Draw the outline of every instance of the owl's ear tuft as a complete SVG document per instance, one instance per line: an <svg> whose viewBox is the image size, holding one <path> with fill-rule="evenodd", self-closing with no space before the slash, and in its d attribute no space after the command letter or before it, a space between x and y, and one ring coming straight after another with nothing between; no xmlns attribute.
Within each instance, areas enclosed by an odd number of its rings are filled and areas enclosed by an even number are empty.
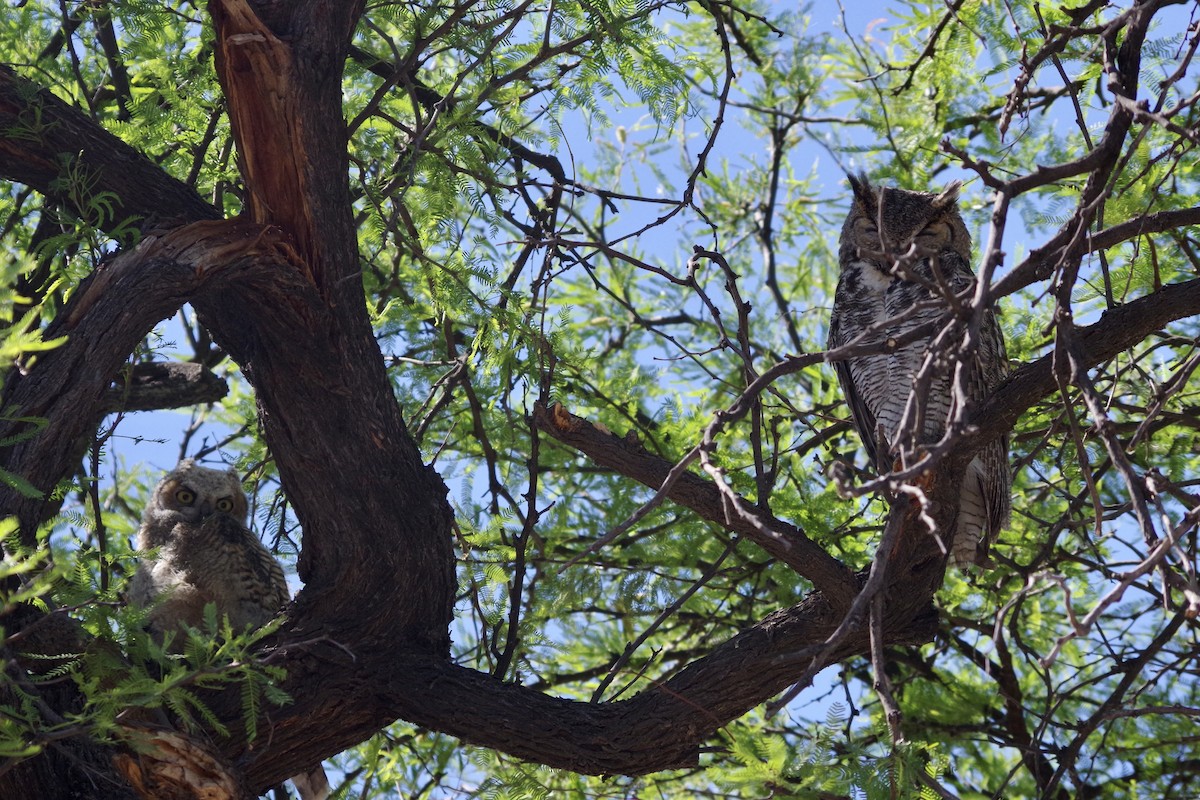
<svg viewBox="0 0 1200 800"><path fill-rule="evenodd" d="M872 186L865 172L861 172L856 175L848 173L847 176L856 204L862 209L864 213L873 218L877 211L877 197L876 190Z"/></svg>
<svg viewBox="0 0 1200 800"><path fill-rule="evenodd" d="M956 180L948 184L943 191L934 198L932 202L933 207L939 210L952 206L957 203L961 186L961 182Z"/></svg>

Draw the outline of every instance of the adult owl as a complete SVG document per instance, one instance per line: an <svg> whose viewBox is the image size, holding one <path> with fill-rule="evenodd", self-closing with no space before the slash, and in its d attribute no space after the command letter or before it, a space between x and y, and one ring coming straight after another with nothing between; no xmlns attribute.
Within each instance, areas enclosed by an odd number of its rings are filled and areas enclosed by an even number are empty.
<svg viewBox="0 0 1200 800"><path fill-rule="evenodd" d="M954 385L965 326L939 345L921 392L912 391L934 339L953 321L946 293L960 295L975 282L970 263L971 239L957 207L959 183L954 183L938 194L872 186L865 175L848 176L854 199L842 229L839 250L840 272L830 326L828 346L830 350L852 343L881 343L902 338L907 332L932 323L928 332L887 352L853 356L834 364L856 428L873 465L887 472L901 455L938 441L958 411ZM1011 504L1007 438L1000 438L978 451L962 478L959 510L949 548L950 563L963 567L984 561L990 543L1009 520ZM1003 337L991 308L984 315L977 346L961 365L966 404L986 398L1006 377L1008 370ZM888 448L881 464L878 443Z"/></svg>
<svg viewBox="0 0 1200 800"><path fill-rule="evenodd" d="M290 598L281 565L247 526L248 501L235 471L205 468L187 458L160 480L145 508L137 537L139 564L125 595L130 603L149 608L148 623L151 633L160 638L171 630L177 633L172 645L177 652L185 641L182 626L203 627L205 605L212 603L219 618L226 615L235 630L255 629L270 620ZM292 779L303 800L323 800L328 794L328 782L320 766Z"/></svg>

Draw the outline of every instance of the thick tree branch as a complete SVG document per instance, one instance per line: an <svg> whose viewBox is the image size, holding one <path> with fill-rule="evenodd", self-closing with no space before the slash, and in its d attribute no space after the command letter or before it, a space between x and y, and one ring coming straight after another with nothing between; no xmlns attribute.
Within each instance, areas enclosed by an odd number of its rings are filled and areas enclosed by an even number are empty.
<svg viewBox="0 0 1200 800"><path fill-rule="evenodd" d="M0 65L0 170L0 176L32 187L102 230L112 231L130 218L140 218L143 229L171 222L178 224L219 217L218 212L187 185L164 174L162 168L50 92L21 77L4 65ZM106 203L86 204L103 192Z"/></svg>
<svg viewBox="0 0 1200 800"><path fill-rule="evenodd" d="M142 362L133 365L118 376L115 384L107 393L103 409L106 413L170 409L217 402L229 393L226 381L195 362Z"/></svg>
<svg viewBox="0 0 1200 800"><path fill-rule="evenodd" d="M157 323L175 313L182 304L234 275L264 274L262 265L296 258L293 250L274 232L251 224L214 222L196 222L163 237L148 236L134 250L103 265L79 287L61 316L45 330L47 339L66 335L65 344L40 356L26 370L9 372L3 387L3 405L18 415L43 419L47 424L35 435L0 451L6 465L50 498L54 485L76 465L104 413L111 407L110 388L130 354ZM57 503L23 497L9 487L0 487L0 507L21 518L23 539L31 546L36 526L57 511ZM8 419L1 426L5 437L29 433L34 425Z"/></svg>
<svg viewBox="0 0 1200 800"><path fill-rule="evenodd" d="M667 494L669 498L706 519L752 540L773 557L787 564L822 591L835 608L848 609L858 589L858 582L850 570L831 556L793 525L758 512L768 533L736 514L729 514L721 495L711 482L692 473L684 473ZM640 444L623 439L597 427L557 406L548 409L539 405L534 410L534 424L561 442L587 455L593 462L655 489L662 485L675 465L646 451Z"/></svg>
<svg viewBox="0 0 1200 800"><path fill-rule="evenodd" d="M1099 231L1088 238L1089 252L1107 249L1140 236L1200 225L1200 206L1191 208L1163 211L1142 215Z"/></svg>
<svg viewBox="0 0 1200 800"><path fill-rule="evenodd" d="M1118 355L1172 322L1200 314L1200 278L1182 283L1165 286L1153 293L1106 312L1092 325L1075 329L1074 336L1079 349L1078 357L1083 366L1090 368ZM976 410L971 419L977 430L964 436L964 446L977 448L1013 429L1020 415L1038 401L1059 389L1054 375L1053 352L1017 369L986 403Z"/></svg>
<svg viewBox="0 0 1200 800"><path fill-rule="evenodd" d="M388 690L404 719L450 733L468 742L497 749L536 762L590 774L642 774L696 764L700 745L721 727L791 685L809 667L840 620L819 594L812 594L796 606L772 614L665 681L653 682L629 700L596 704L568 701L519 686L495 683L482 673L442 663L414 663L397 672ZM936 631L936 616L926 602L921 609L902 602L891 619L889 644L916 644L928 641ZM826 656L827 664L867 650L867 631L860 630Z"/></svg>

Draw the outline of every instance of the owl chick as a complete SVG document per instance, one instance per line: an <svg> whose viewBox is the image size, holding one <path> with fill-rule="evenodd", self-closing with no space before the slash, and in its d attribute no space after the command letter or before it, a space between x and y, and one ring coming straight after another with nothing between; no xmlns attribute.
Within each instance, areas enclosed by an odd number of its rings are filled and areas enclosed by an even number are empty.
<svg viewBox="0 0 1200 800"><path fill-rule="evenodd" d="M145 509L136 544L143 556L127 590L130 603L150 607L149 628L157 635L179 630L183 624L201 628L205 604L213 602L219 615L227 615L234 630L258 627L271 619L290 598L281 566L246 525L248 504L235 471L204 468L188 458L161 479Z"/></svg>
<svg viewBox="0 0 1200 800"><path fill-rule="evenodd" d="M150 608L148 619L149 630L158 637L173 631L182 634L182 626L202 627L206 603L214 604L218 617L227 616L234 630L255 629L270 620L290 598L287 584L279 563L247 526L248 503L235 471L204 468L187 458L159 481L144 511L136 542L141 560L126 592L129 603ZM330 790L321 766L292 779L303 800L324 800ZM177 651L182 643L182 635L174 641Z"/></svg>
<svg viewBox="0 0 1200 800"><path fill-rule="evenodd" d="M960 365L957 355L965 336L960 333L940 343L920 392L912 389L932 344L949 322L946 292L960 294L975 282L970 265L971 239L957 207L959 183L954 183L938 194L872 186L865 176L848 176L854 200L842 230L839 251L840 274L830 326L828 348L834 349L854 342L873 326L875 331L860 343L900 340L907 332L933 322L929 332L888 352L852 357L836 363L836 371L856 428L873 464L890 471L894 458L939 440L959 410L954 388L956 369L961 365L966 404L982 401L1007 377L1008 367L1002 334L991 308L985 312L976 347ZM977 453L962 478L959 510L950 547L950 563L962 567L985 560L989 544L1008 522L1011 505L1007 438L997 439ZM877 442L885 445L888 458L880 465Z"/></svg>

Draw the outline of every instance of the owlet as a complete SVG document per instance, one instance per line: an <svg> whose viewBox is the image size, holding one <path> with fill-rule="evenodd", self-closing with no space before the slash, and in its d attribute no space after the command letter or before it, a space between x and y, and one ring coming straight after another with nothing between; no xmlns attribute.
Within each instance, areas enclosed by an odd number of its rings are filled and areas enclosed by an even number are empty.
<svg viewBox="0 0 1200 800"><path fill-rule="evenodd" d="M235 631L258 627L270 620L290 598L281 565L246 525L248 503L235 471L204 468L187 458L160 480L144 511L136 542L141 559L127 591L128 602L151 609L147 618L151 632L159 637L176 630L176 650L183 642L181 626L203 627L205 605L212 602L219 618L226 615ZM325 800L329 786L321 766L293 778L303 800Z"/></svg>
<svg viewBox="0 0 1200 800"><path fill-rule="evenodd" d="M991 308L985 312L976 347L960 365L959 351L965 340L964 327L938 344L927 371L928 380L914 393L914 382L930 354L932 344L952 320L946 294L960 294L975 282L970 263L971 238L957 208L958 182L938 194L872 186L865 176L848 176L854 200L841 232L839 255L840 272L830 326L828 348L833 349L855 342L866 344L898 340L918 327L929 325L928 331L888 352L857 356L836 362L836 371L856 429L874 466L890 471L896 458L939 440L962 401L969 405L987 397L1006 377L1008 369L1003 337ZM991 541L1008 522L1011 505L1007 438L995 440L977 453L962 478L959 510L950 545L950 563L963 567L984 560ZM963 394L955 393L955 372L961 365ZM880 464L877 442L887 447L886 459Z"/></svg>

